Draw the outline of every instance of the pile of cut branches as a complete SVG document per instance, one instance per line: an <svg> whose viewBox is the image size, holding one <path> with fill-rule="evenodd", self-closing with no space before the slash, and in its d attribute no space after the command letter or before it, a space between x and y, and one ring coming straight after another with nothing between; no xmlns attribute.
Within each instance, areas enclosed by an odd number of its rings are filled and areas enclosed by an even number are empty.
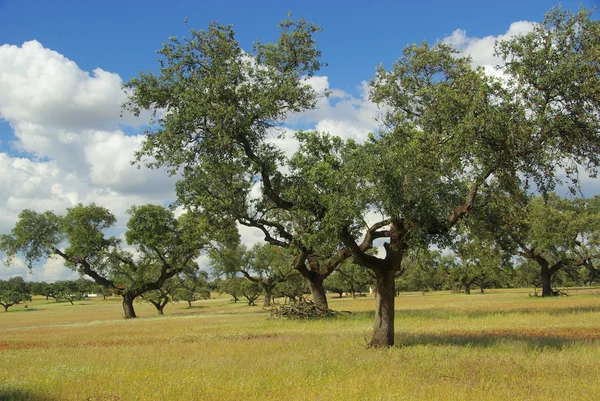
<svg viewBox="0 0 600 401"><path fill-rule="evenodd" d="M269 318L298 319L317 319L336 316L340 313L329 309L322 309L315 305L315 303L309 300L304 300L300 302L290 304L274 305L269 309L267 309L269 313Z"/></svg>

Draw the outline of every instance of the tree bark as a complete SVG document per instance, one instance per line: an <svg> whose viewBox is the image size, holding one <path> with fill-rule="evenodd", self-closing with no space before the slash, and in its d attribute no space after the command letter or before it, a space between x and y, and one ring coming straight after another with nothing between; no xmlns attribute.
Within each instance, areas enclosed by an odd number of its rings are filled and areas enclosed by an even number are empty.
<svg viewBox="0 0 600 401"><path fill-rule="evenodd" d="M540 273L541 273L542 283L542 296L544 297L549 296L553 296L554 294L552 290L551 281L551 277L552 275L549 268L546 266L542 266Z"/></svg>
<svg viewBox="0 0 600 401"><path fill-rule="evenodd" d="M137 317L133 306L133 302L135 299L137 297L127 293L122 295L123 299L122 303L124 312L124 316L126 319L135 318Z"/></svg>
<svg viewBox="0 0 600 401"><path fill-rule="evenodd" d="M472 284L468 283L463 284L465 285L465 293L466 295L470 295L471 293L470 288L471 290L471 285Z"/></svg>
<svg viewBox="0 0 600 401"><path fill-rule="evenodd" d="M8 309L10 305L3 305L5 313L6 312L8 312Z"/></svg>
<svg viewBox="0 0 600 401"><path fill-rule="evenodd" d="M274 286L275 285L264 283L262 283L263 288L265 293L264 298L263 307L270 307L271 305L272 294Z"/></svg>
<svg viewBox="0 0 600 401"><path fill-rule="evenodd" d="M395 291L395 283L394 276L395 270L376 270L377 291L376 296L376 301L375 320L373 336L371 341L368 347L380 348L389 347L394 345L394 317Z"/></svg>
<svg viewBox="0 0 600 401"><path fill-rule="evenodd" d="M307 283L315 306L323 311L328 310L328 303L325 291L323 285L323 279L321 275L315 274L310 277L305 277Z"/></svg>
<svg viewBox="0 0 600 401"><path fill-rule="evenodd" d="M484 294L484 288L482 285L480 288L480 293L483 294Z"/></svg>
<svg viewBox="0 0 600 401"><path fill-rule="evenodd" d="M157 313L160 315L164 315L164 307L166 306L167 302L161 303L162 302L157 302L153 300L149 300L150 303L157 309Z"/></svg>
<svg viewBox="0 0 600 401"><path fill-rule="evenodd" d="M187 303L188 301L188 306L191 310L192 306L192 301L188 300Z"/></svg>

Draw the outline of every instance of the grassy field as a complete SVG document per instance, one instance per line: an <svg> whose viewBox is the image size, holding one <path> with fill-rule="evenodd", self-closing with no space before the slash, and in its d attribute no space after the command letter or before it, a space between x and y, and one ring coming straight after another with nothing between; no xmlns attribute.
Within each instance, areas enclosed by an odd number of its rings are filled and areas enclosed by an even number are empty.
<svg viewBox="0 0 600 401"><path fill-rule="evenodd" d="M599 400L600 390L600 290L570 291L571 296L549 299L528 297L529 290L497 290L469 296L449 293L403 294L396 299L396 347L385 350L365 349L372 327L374 299L330 298L332 309L354 312L331 320L307 321L269 320L262 308L230 303L226 296L195 303L191 310L184 304L167 305L164 316L158 316L150 304L137 304L138 319L124 321L119 299L81 301L73 305L36 299L26 308L19 304L0 316L0 400L522 400Z"/></svg>

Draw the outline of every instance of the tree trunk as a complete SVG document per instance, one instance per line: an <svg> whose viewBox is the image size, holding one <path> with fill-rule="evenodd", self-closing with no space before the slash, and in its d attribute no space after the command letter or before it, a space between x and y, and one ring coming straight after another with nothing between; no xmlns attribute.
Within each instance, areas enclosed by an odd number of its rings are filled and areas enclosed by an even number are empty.
<svg viewBox="0 0 600 401"><path fill-rule="evenodd" d="M466 295L470 295L471 283L467 283L463 284L465 285L465 293Z"/></svg>
<svg viewBox="0 0 600 401"><path fill-rule="evenodd" d="M395 288L394 271L390 269L389 271L376 270L376 276L377 284L376 303L374 332L369 347L380 348L389 347L394 345L394 316Z"/></svg>
<svg viewBox="0 0 600 401"><path fill-rule="evenodd" d="M542 287L542 296L544 297L549 296L553 296L554 294L552 290L551 283L551 274L550 269L546 267L542 267L541 269Z"/></svg>
<svg viewBox="0 0 600 401"><path fill-rule="evenodd" d="M10 305L3 305L5 313L6 312L8 312L8 309Z"/></svg>
<svg viewBox="0 0 600 401"><path fill-rule="evenodd" d="M164 315L163 309L166 304L167 303L163 304L159 302L157 302L153 300L149 300L150 303L157 309L158 315Z"/></svg>
<svg viewBox="0 0 600 401"><path fill-rule="evenodd" d="M187 303L188 301L188 306L191 310L192 306L192 301L188 300Z"/></svg>
<svg viewBox="0 0 600 401"><path fill-rule="evenodd" d="M269 284L263 283L262 285L265 293L263 307L270 307L271 305L272 293L274 286Z"/></svg>
<svg viewBox="0 0 600 401"><path fill-rule="evenodd" d="M320 309L324 311L329 309L326 294L323 285L323 279L321 275L316 274L310 278L306 278L307 283L315 306Z"/></svg>
<svg viewBox="0 0 600 401"><path fill-rule="evenodd" d="M481 294L484 294L484 287L482 287L484 286L480 287L480 290Z"/></svg>
<svg viewBox="0 0 600 401"><path fill-rule="evenodd" d="M137 317L133 306L133 301L134 301L136 297L130 294L123 294L122 297L123 297L123 301L122 303L124 312L124 316L126 319L135 318Z"/></svg>

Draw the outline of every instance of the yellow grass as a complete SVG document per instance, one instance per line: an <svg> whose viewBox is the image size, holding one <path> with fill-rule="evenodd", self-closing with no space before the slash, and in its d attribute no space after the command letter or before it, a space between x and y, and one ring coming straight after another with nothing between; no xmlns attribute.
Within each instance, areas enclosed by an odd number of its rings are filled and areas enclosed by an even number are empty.
<svg viewBox="0 0 600 401"><path fill-rule="evenodd" d="M498 290L469 296L448 293L404 294L397 298L396 347L386 350L369 350L364 348L371 333L374 301L372 297L357 299L329 299L332 309L354 312L332 320L308 321L268 320L262 308L230 303L226 296L194 303L194 309L187 309L187 304L167 305L164 317L156 316L154 308L147 304L136 304L139 319L123 320L119 299L82 301L73 305L36 299L25 309L19 304L0 316L0 400L372 400L597 400L600 392L600 296L598 290L571 292L571 296L549 299L528 297L528 290Z"/></svg>

